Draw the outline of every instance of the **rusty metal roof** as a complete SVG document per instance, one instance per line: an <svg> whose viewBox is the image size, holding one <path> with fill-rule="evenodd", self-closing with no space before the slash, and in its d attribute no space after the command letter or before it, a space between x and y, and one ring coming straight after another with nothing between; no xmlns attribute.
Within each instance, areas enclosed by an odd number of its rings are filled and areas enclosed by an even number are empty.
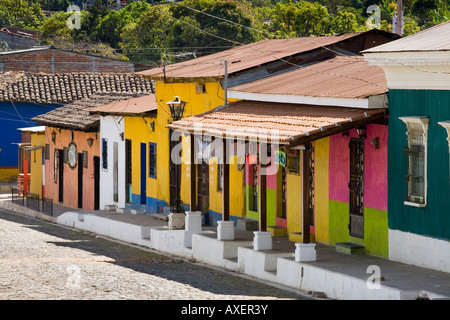
<svg viewBox="0 0 450 320"><path fill-rule="evenodd" d="M369 97L369 96L382 94L388 92L387 83L383 69L376 66L369 66L362 56L347 56L345 57L338 57L288 72L247 83L230 88L230 92L236 91L249 93L306 96L319 97L348 98L354 98L359 99Z"/></svg>
<svg viewBox="0 0 450 320"><path fill-rule="evenodd" d="M209 111L201 115L187 117L166 126L174 130L179 130L184 132L245 140L258 140L264 142L287 144L299 143L307 140L311 141L334 133L346 131L353 127L385 117L385 109L366 110L355 108L348 108L291 104L248 101L239 101L230 104L227 108Z"/></svg>
<svg viewBox="0 0 450 320"><path fill-rule="evenodd" d="M168 78L215 78L224 76L224 66L220 64L221 60L228 60L228 72L230 74L277 60L285 58L322 47L331 45L356 36L363 33L351 33L342 35L315 37L306 37L283 39L271 39L240 46L217 53L170 65L165 66L165 76ZM152 78L164 78L164 73L163 68L156 68L136 73Z"/></svg>
<svg viewBox="0 0 450 320"><path fill-rule="evenodd" d="M81 99L74 102L55 109L47 113L39 115L31 119L41 125L60 128L66 128L83 131L94 131L98 130L100 116L96 114L91 115L86 111L96 106L100 106L113 103L113 102L131 98L136 96L136 93L128 93L124 92L122 93L97 93L87 98Z"/></svg>
<svg viewBox="0 0 450 320"><path fill-rule="evenodd" d="M450 51L450 21L448 21L403 38L363 51L363 53L399 52L418 51Z"/></svg>
<svg viewBox="0 0 450 320"><path fill-rule="evenodd" d="M126 114L130 115L143 113L157 110L157 104L156 99L154 94L151 94L140 97L136 97L128 99L115 101L109 104L97 106L93 108L86 110L91 114Z"/></svg>

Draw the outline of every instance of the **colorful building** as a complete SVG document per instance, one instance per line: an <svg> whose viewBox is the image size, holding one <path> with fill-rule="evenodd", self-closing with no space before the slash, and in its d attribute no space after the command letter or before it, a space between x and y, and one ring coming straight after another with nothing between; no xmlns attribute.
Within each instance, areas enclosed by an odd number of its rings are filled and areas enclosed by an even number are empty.
<svg viewBox="0 0 450 320"><path fill-rule="evenodd" d="M178 145L178 140L169 142L169 129L165 127L173 121L167 103L176 96L187 103L183 116L198 115L240 99L228 97L226 89L251 81L275 75L307 65L332 58L338 54L355 55L366 48L391 41L399 36L375 30L367 32L324 37L267 40L235 48L218 53L175 64L140 72L144 77L155 81L155 91L158 113L155 123L155 135L149 140L140 142L145 143L151 141L157 145L157 179L149 177L151 189L146 189L146 202L142 194L141 187L144 183L137 183L139 177L133 178L133 207L147 207L149 213L166 211L176 199L181 199L185 209L200 210L207 216L212 223L222 220L224 209L222 178L222 168L216 157L212 156L194 166L186 165L184 161L177 165L170 160L171 150ZM244 168L240 166L230 168L233 187L230 191L230 218L234 221L245 218L247 211L245 199L246 189ZM195 184L198 191L194 199L189 190ZM184 150L188 150L189 140L182 138ZM136 126L127 126L128 117L126 117L125 135L128 136L126 127L137 128ZM211 141L199 141L206 148ZM183 151L183 157L190 158L189 152ZM192 182L192 177L196 179L196 183Z"/></svg>
<svg viewBox="0 0 450 320"><path fill-rule="evenodd" d="M0 134L0 181L16 181L18 174L18 157L17 146L12 144L21 140L20 132L16 129L23 127L36 126L35 122L29 119L80 99L87 98L98 92L123 92L127 91L134 92L151 92L151 82L144 79L140 76L126 74L76 73L54 74L35 74L20 72L8 72L0 75L2 86L0 90L0 125L8 134Z"/></svg>
<svg viewBox="0 0 450 320"><path fill-rule="evenodd" d="M138 93L113 93L95 94L89 98L78 100L32 119L41 125L45 125L45 145L44 149L45 177L45 197L53 199L54 203L59 203L65 206L87 210L100 210L100 172L108 167L107 157L101 145L105 142L99 139L99 115L90 115L87 110L95 106L103 105L129 98ZM140 93L144 88L139 88Z"/></svg>
<svg viewBox="0 0 450 320"><path fill-rule="evenodd" d="M389 259L443 271L450 271L450 204L448 200L450 195L449 157L450 85L450 21L385 45L380 46L364 52L364 57L370 64L382 67L385 71L389 90L388 190Z"/></svg>
<svg viewBox="0 0 450 320"><path fill-rule="evenodd" d="M147 190L153 190L152 186L148 184L146 171L142 171L143 176L136 175L134 168L140 167L133 162L141 162L141 141L156 141L152 136L156 117L157 107L154 94L144 95L145 96L131 98L92 108L88 110L90 115L98 115L100 119L100 133L102 164L103 166L100 172L100 209L117 209L127 212L126 207L131 205L133 196L132 187L133 176L139 182L143 181L142 192L146 199ZM156 153L156 147L152 152L153 142L145 142L142 156L146 159L141 168L148 169L148 177L156 177L156 173L152 171L157 165L150 160ZM125 131L126 122L131 127ZM147 152L149 157L147 162Z"/></svg>
<svg viewBox="0 0 450 320"><path fill-rule="evenodd" d="M310 66L231 88L228 93L230 97L243 99L225 108L205 114L186 118L171 124L171 128L194 135L211 135L235 144L235 140L245 143L245 162L246 210L245 219L258 219L260 231L269 231L276 235L283 231L295 242L319 242L343 247L361 245L368 254L387 257L387 124L387 89L383 69L376 67L369 67L362 57L337 57ZM230 175L229 180L230 191L236 187ZM235 214L230 207L230 216ZM259 148L267 144L266 150Z"/></svg>

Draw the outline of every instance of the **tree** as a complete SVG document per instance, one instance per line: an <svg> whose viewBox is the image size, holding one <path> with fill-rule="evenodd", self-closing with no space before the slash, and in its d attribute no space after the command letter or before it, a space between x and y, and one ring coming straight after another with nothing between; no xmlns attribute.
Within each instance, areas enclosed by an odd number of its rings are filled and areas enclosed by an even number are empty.
<svg viewBox="0 0 450 320"><path fill-rule="evenodd" d="M22 28L36 30L44 23L45 17L40 5L37 1L28 0L0 0L0 24L8 26Z"/></svg>
<svg viewBox="0 0 450 320"><path fill-rule="evenodd" d="M138 19L126 25L122 28L121 39L119 45L132 61L137 62L156 65L158 66L166 59L167 49L167 38L170 32L172 23L171 16L169 10L169 6L165 5L158 5L154 6L150 6L144 11L143 11Z"/></svg>
<svg viewBox="0 0 450 320"><path fill-rule="evenodd" d="M173 26L168 39L169 43L172 47L196 47L207 48L209 53L216 51L221 50L225 47L253 42L256 38L255 32L251 29L252 25L252 18L250 8L245 3L234 0L187 0L179 4L170 6L170 11L174 19ZM221 49L214 49L216 46Z"/></svg>

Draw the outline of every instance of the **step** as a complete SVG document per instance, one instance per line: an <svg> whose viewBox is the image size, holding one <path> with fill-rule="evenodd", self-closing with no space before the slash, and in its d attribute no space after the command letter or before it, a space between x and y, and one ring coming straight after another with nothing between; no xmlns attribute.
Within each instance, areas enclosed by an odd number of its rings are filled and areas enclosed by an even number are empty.
<svg viewBox="0 0 450 320"><path fill-rule="evenodd" d="M116 212L121 213L131 213L131 209L129 208L118 208L117 207Z"/></svg>
<svg viewBox="0 0 450 320"><path fill-rule="evenodd" d="M302 233L300 232L290 232L289 235L289 241L291 241L297 243L302 243L303 241Z"/></svg>
<svg viewBox="0 0 450 320"><path fill-rule="evenodd" d="M146 212L146 210L144 209L131 209L131 214L139 215L140 214L145 214Z"/></svg>
<svg viewBox="0 0 450 320"><path fill-rule="evenodd" d="M275 226L268 226L266 230L272 232L272 235L275 236L283 236L287 235L287 229L285 227Z"/></svg>
<svg viewBox="0 0 450 320"><path fill-rule="evenodd" d="M115 211L117 209L117 205L113 204L109 204L111 205L105 205L104 208L105 211Z"/></svg>
<svg viewBox="0 0 450 320"><path fill-rule="evenodd" d="M239 230L244 231L258 231L259 227L259 224L257 220L249 219L241 219L237 220L236 228Z"/></svg>
<svg viewBox="0 0 450 320"><path fill-rule="evenodd" d="M355 243L349 242L344 242L340 243L336 243L336 251L347 254L364 254L365 252L365 248L363 245Z"/></svg>
<svg viewBox="0 0 450 320"><path fill-rule="evenodd" d="M152 216L153 218L168 222L169 220L169 214L163 213L156 213L152 214Z"/></svg>

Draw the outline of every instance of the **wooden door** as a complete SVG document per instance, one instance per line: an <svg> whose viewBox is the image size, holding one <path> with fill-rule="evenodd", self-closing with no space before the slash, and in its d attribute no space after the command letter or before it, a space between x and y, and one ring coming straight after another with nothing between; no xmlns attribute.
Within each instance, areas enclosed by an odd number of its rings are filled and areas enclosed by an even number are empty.
<svg viewBox="0 0 450 320"><path fill-rule="evenodd" d="M197 201L198 205L197 209L203 213L209 212L209 164L202 159L201 163L197 164Z"/></svg>
<svg viewBox="0 0 450 320"><path fill-rule="evenodd" d="M349 206L350 210L349 223L349 232L351 236L362 238L364 237L364 140L362 139L350 138L350 170L349 193Z"/></svg>

